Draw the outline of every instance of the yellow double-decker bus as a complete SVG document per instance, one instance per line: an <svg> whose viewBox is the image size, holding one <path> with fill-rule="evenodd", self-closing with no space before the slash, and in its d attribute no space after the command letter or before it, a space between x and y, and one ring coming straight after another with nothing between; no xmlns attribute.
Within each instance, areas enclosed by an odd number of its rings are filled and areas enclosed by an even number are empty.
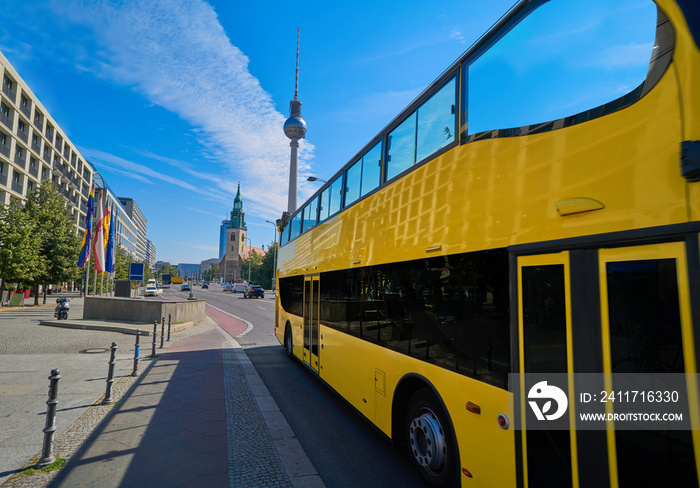
<svg viewBox="0 0 700 488"><path fill-rule="evenodd" d="M275 332L290 357L296 358L406 452L430 486L577 487L697 486L700 443L697 376L700 333L700 13L698 0L523 0L514 7L291 216L282 219ZM528 373L571 373L570 393L576 391L575 373L619 373L685 373L689 379L686 406L693 428L674 430L534 430L513 424L514 396L509 390L509 375ZM575 427L573 407L566 413Z"/></svg>

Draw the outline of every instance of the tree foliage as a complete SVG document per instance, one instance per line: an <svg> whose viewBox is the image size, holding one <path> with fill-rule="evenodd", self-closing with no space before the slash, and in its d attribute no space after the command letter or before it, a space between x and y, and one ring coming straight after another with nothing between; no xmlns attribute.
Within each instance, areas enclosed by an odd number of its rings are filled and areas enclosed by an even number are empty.
<svg viewBox="0 0 700 488"><path fill-rule="evenodd" d="M263 257L259 255L253 250L249 259L245 257L242 261L242 274L247 280L250 266L250 282L260 285L267 289L271 287L274 274L274 265L275 251L277 247L277 243L272 243Z"/></svg>
<svg viewBox="0 0 700 488"><path fill-rule="evenodd" d="M80 240L76 232L75 221L69 210L63 197L52 184L43 184L28 195L24 206L19 200L0 208L0 275L6 280L34 286L75 280L81 274L76 264L80 247Z"/></svg>

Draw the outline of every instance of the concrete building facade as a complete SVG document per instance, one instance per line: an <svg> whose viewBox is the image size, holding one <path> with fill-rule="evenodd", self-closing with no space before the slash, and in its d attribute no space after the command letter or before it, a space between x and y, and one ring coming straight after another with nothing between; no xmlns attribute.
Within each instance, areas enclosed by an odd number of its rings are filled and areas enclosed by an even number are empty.
<svg viewBox="0 0 700 488"><path fill-rule="evenodd" d="M132 198L123 197L119 197L119 200L124 209L135 225L136 234L135 247L135 253L134 257L140 262L147 261L147 221L138 206Z"/></svg>
<svg viewBox="0 0 700 488"><path fill-rule="evenodd" d="M14 200L25 201L28 194L45 182L54 183L64 197L76 224L76 232L80 234L84 232L88 198L95 171L68 138L4 55L0 52L0 78L2 85L0 92L0 204L8 204Z"/></svg>

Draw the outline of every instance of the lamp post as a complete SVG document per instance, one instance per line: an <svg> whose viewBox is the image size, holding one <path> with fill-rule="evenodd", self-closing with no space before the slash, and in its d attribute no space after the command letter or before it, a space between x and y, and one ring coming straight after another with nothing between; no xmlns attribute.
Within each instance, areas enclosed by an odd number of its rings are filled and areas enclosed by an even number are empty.
<svg viewBox="0 0 700 488"><path fill-rule="evenodd" d="M250 238L246 238L246 241L251 244L249 244L248 251L249 269L248 282L250 285L251 275L251 267L252 261L251 254L252 240L251 242Z"/></svg>
<svg viewBox="0 0 700 488"><path fill-rule="evenodd" d="M274 291L276 274L277 262L277 250L278 244L277 242L278 228L276 223L268 220L266 220L267 223L271 223L274 227L275 231L275 239L274 241L275 245L275 249L273 266L273 270L272 285Z"/></svg>

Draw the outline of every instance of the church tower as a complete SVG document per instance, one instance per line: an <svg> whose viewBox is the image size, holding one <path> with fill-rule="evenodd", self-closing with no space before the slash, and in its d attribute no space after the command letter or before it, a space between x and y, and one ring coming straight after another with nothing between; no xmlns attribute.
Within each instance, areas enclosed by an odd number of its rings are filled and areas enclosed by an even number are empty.
<svg viewBox="0 0 700 488"><path fill-rule="evenodd" d="M241 282L243 278L241 271L241 259L246 250L247 228L244 220L243 203L240 190L240 184L239 182L236 196L233 204L233 208L230 214L230 223L226 231L226 249L225 254L219 266L220 272L225 282Z"/></svg>

